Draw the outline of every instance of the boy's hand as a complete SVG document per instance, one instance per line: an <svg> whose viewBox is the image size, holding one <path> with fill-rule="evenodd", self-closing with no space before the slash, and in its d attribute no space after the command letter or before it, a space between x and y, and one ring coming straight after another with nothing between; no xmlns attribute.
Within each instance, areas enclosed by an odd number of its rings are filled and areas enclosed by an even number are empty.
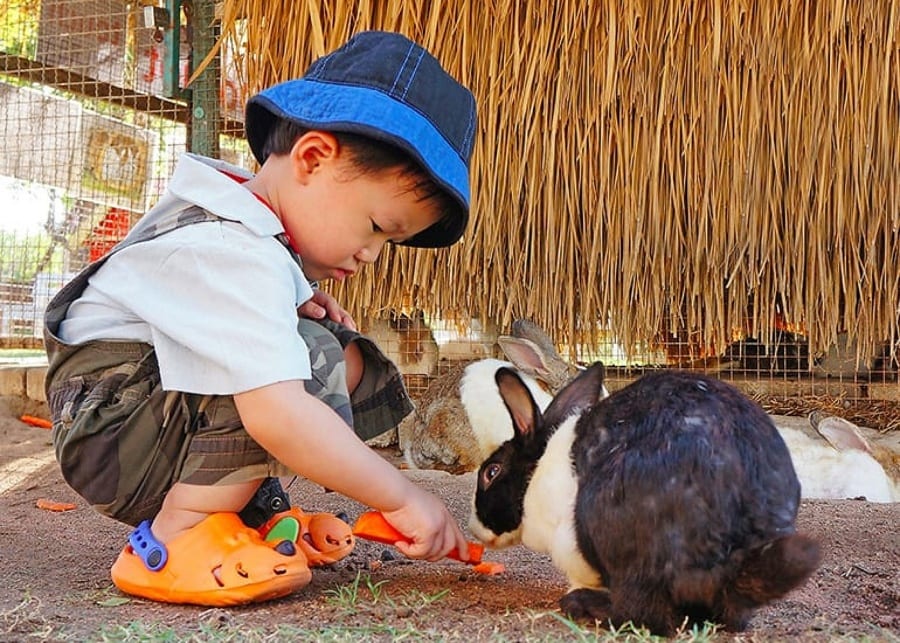
<svg viewBox="0 0 900 643"><path fill-rule="evenodd" d="M346 310L345 311L331 295L317 288L314 289L312 298L300 305L298 309L298 314L302 317L314 319L322 319L326 317L353 330L358 330L355 322Z"/></svg>
<svg viewBox="0 0 900 643"><path fill-rule="evenodd" d="M398 510L382 512L386 520L408 538L409 542L400 541L395 545L404 555L413 558L435 561L442 559L453 549L457 549L463 562L468 561L468 544L460 528L443 503L435 496L416 487L412 496L406 504Z"/></svg>

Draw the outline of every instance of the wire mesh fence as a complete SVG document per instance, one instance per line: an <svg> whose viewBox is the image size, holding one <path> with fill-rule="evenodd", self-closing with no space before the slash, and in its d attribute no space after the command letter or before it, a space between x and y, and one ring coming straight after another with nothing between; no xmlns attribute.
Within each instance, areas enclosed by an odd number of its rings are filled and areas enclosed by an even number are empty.
<svg viewBox="0 0 900 643"><path fill-rule="evenodd" d="M81 268L110 250L162 193L179 155L188 150L213 155L245 168L253 165L243 138L242 116L247 86L242 60L246 53L240 40L227 43L200 80L187 83L215 40L214 0L5 0L0 5L0 128L6 146L0 157L0 348L41 349L43 311L53 294ZM624 379L646 368L665 366L704 369L743 383L748 390L785 411L822 406L847 413L866 406L885 417L879 426L895 427L900 387L896 380L900 345L888 342L874 354L860 353L847 333L828 354L810 355L801 330L785 326L766 339L736 335L725 354L710 352L694 337L663 333L637 348L623 349L612 335L598 347L561 347L561 352L582 363L600 358ZM429 383L458 360L501 356L494 340L503 329L489 320L439 319L386 302L379 318L358 320L397 361L415 398Z"/></svg>
<svg viewBox="0 0 900 643"><path fill-rule="evenodd" d="M192 3L172 3L179 16L165 15L165 24L155 25L145 10L150 3L106 0L7 0L0 8L0 109L4 113L0 128L7 147L0 161L0 344L13 347L41 347L42 311L56 290L87 263L103 255L124 236L143 212L158 199L179 155L192 148L192 108L220 101L220 91L211 87L212 96L200 96L197 89L185 90L193 64ZM240 125L227 122L217 133L216 153L242 166L250 162L240 138ZM221 94L228 92L226 115L234 116L241 100L234 77L222 75Z"/></svg>

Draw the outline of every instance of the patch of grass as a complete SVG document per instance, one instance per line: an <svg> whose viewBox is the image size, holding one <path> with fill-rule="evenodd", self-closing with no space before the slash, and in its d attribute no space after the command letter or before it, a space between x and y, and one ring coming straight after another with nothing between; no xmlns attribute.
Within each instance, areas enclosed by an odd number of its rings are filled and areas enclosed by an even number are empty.
<svg viewBox="0 0 900 643"><path fill-rule="evenodd" d="M394 616L403 617L411 615L414 611L443 599L451 592L448 588L429 594L416 589L398 598L390 597L385 590L386 580L374 582L370 576L358 572L354 580L349 584L325 591L326 601L345 615L357 613L376 616Z"/></svg>
<svg viewBox="0 0 900 643"><path fill-rule="evenodd" d="M362 596L358 593L355 605L363 611L357 612L353 622L328 624L312 628L289 624L279 624L271 626L253 626L233 620L228 610L210 610L209 615L194 627L176 629L160 623L149 624L136 621L127 624L105 626L100 633L88 635L87 640L109 643L139 642L144 643L260 643L276 641L338 643L364 641L449 641L464 638L493 643L555 643L560 640L589 643L722 643L734 641L732 635L722 633L712 624L680 629L671 640L652 635L645 629L628 624L609 630L596 626L583 626L555 612L536 612L527 615L521 612L509 611L484 623L484 628L473 630L471 624L443 629L439 626L424 628L408 619L369 619L368 579L362 579ZM900 640L895 634L882 630L883 636L841 636L827 639L847 643L896 643ZM58 636L61 632L50 632L36 628L27 638L62 640L86 640ZM415 596L409 594L402 600L427 599L429 595ZM379 585L378 598L383 603L389 600ZM17 634L25 634L27 630L17 629Z"/></svg>
<svg viewBox="0 0 900 643"><path fill-rule="evenodd" d="M363 598L361 594L361 585L363 581L363 576L360 571L352 582L324 592L329 603L334 606L344 611L351 612L359 607ZM365 586L372 604L377 604L382 597L382 589L388 580L383 580L376 583L372 581L371 576L365 575Z"/></svg>
<svg viewBox="0 0 900 643"><path fill-rule="evenodd" d="M458 618L467 608L452 608L452 613L435 604L450 595L449 589L428 593L415 589L391 596L388 580L374 581L368 574L358 573L353 581L324 592L319 602L308 607L322 614L322 619L303 618L305 624L267 620L262 622L250 611L213 608L200 612L178 622L158 614L147 619L126 621L118 610L124 603L112 601L117 596L108 590L87 595L87 604L104 606L109 615L99 631L72 626L74 622L61 622L44 614L44 606L38 598L26 593L18 604L0 611L0 641L50 640L57 641L88 641L103 643L167 643L171 642L206 643L330 642L337 643L363 641L450 641L467 640L490 643L554 643L561 641L604 643L728 643L745 638L720 631L716 625L684 626L670 639L655 636L629 623L613 629L571 620L554 610L534 611L509 607L500 613L484 614L477 610L466 618ZM897 633L873 626L867 634L864 630L856 635L810 632L796 638L805 641L827 640L848 643L900 643ZM749 641L765 635L764 629L749 633ZM323 604L331 608L322 612Z"/></svg>
<svg viewBox="0 0 900 643"><path fill-rule="evenodd" d="M370 640L374 639L395 641L408 640L424 640L428 635L410 624L391 625L384 623L374 623L363 625L332 625L314 629L282 624L273 628L251 627L237 624L201 623L193 633L158 624L148 625L135 621L128 624L104 627L94 640L103 643L260 643L274 641L309 642L329 641L334 642Z"/></svg>
<svg viewBox="0 0 900 643"><path fill-rule="evenodd" d="M40 614L42 605L39 599L33 597L27 593L18 605L0 613L0 639L5 640L4 635L12 637L7 640L15 640L19 638L32 637L39 641L49 638L53 632L53 625Z"/></svg>
<svg viewBox="0 0 900 643"><path fill-rule="evenodd" d="M295 632L285 633L285 638L276 640L282 640L337 643L373 640L406 641L436 640L433 634L429 635L411 624L392 625L385 623L374 623L361 626L344 626L338 625L326 627L314 631L291 628Z"/></svg>
<svg viewBox="0 0 900 643"><path fill-rule="evenodd" d="M186 638L178 633L173 629L156 624L148 625L135 621L124 625L113 625L105 627L99 632L97 641L105 643L112 642L138 641L159 643L179 641L194 640L194 637Z"/></svg>
<svg viewBox="0 0 900 643"><path fill-rule="evenodd" d="M635 626L631 621L617 628L611 627L607 629L596 625L592 627L581 624L557 612L540 612L532 614L534 619L550 618L565 627L568 635L566 640L596 643L661 643L665 641L675 641L687 643L708 643L722 639L718 636L720 627L711 623L704 623L702 627L698 625L688 627L686 623L670 638L653 635L650 631L645 628Z"/></svg>

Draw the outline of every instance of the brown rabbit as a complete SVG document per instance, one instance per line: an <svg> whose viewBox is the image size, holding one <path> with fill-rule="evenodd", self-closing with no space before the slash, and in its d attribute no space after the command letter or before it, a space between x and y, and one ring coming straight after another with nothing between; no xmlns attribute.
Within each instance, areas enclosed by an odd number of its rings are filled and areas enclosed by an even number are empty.
<svg viewBox="0 0 900 643"><path fill-rule="evenodd" d="M432 382L417 404L415 411L402 421L398 428L399 440L406 462L411 468L438 469L459 473L475 470L485 457L512 434L512 427L494 382L494 373L501 367L516 367L539 403L545 405L551 400L551 394L572 378L579 369L562 359L546 334L529 320L518 320L512 324L511 336L500 336L497 341L510 362L490 358L456 365L451 371Z"/></svg>

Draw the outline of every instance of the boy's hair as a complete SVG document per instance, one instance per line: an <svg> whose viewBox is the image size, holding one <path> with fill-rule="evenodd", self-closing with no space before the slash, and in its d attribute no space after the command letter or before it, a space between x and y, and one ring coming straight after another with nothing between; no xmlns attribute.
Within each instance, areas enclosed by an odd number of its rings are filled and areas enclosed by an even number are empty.
<svg viewBox="0 0 900 643"><path fill-rule="evenodd" d="M462 208L452 196L435 182L418 162L397 146L365 136L349 132L329 131L343 148L350 152L348 161L363 174L375 174L384 170L399 170L403 176L410 178L412 183L411 188L420 201L429 201L434 205L438 214L438 220L433 226L449 226L464 215ZM266 158L271 155L280 156L289 154L297 140L311 130L292 121L278 118L273 124L263 145L263 153Z"/></svg>

